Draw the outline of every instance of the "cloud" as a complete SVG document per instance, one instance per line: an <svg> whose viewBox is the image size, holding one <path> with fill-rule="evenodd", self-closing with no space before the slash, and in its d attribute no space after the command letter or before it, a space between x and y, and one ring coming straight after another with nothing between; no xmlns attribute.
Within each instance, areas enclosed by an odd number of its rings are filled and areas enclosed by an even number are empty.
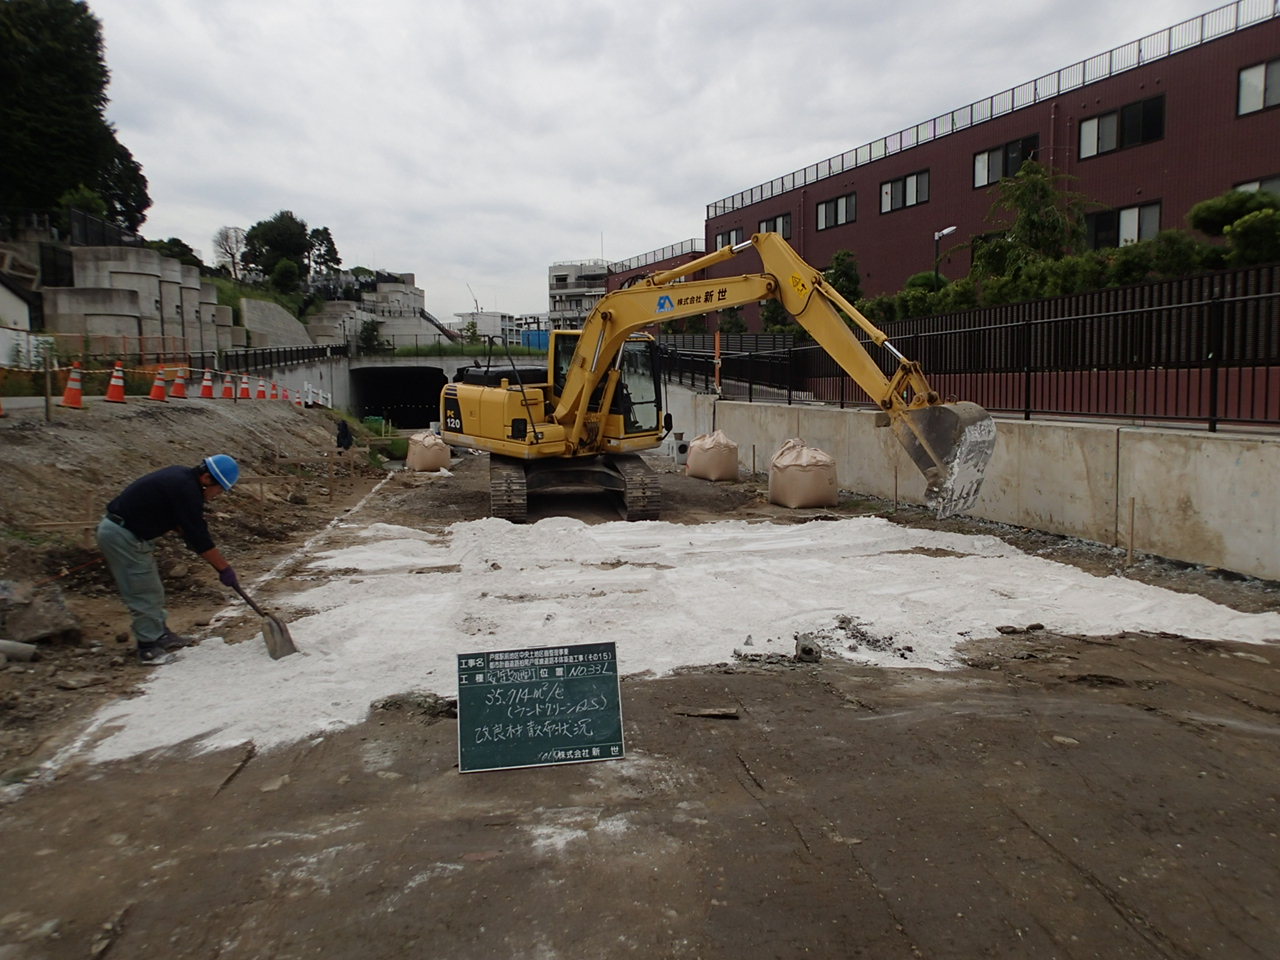
<svg viewBox="0 0 1280 960"><path fill-rule="evenodd" d="M1096 0L1035 0L1008 8L965 0L956 3L795 0L791 3L562 0L523 5L482 0L374 0L361 6L325 0L89 0L103 27L111 76L109 118L145 170L154 203L143 233L179 237L210 255L212 234L222 225L250 226L283 208L332 231L344 262L416 274L431 311L442 317L473 307L468 283L486 308L519 314L547 310L547 269L553 261L597 257L623 259L702 234L706 204L1203 12L1185 0L1119 7Z"/></svg>

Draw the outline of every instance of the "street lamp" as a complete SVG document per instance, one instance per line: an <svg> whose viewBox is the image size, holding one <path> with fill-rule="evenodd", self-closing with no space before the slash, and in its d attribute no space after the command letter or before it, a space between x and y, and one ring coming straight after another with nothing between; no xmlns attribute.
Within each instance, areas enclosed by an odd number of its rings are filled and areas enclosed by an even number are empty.
<svg viewBox="0 0 1280 960"><path fill-rule="evenodd" d="M940 249L939 245L942 238L956 231L957 227L952 225L935 232L933 235L935 246L935 281L934 288L935 292L940 289L940 274L939 270L940 256Z"/></svg>

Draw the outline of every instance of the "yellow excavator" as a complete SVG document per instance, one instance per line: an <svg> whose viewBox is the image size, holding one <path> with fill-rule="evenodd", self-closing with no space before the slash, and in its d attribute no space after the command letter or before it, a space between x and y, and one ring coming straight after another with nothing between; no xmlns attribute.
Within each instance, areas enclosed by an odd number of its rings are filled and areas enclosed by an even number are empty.
<svg viewBox="0 0 1280 960"><path fill-rule="evenodd" d="M581 329L551 331L546 368L469 368L458 382L446 384L441 393L441 436L448 444L490 453L491 514L514 521L525 520L529 493L567 485L604 489L620 496L622 515L629 520L658 519L661 503L657 478L638 453L659 446L672 426L670 414L661 409L660 357L654 338L637 332L646 327L746 303L776 299L880 407L880 414L927 480L926 500L940 517L968 510L976 499L995 443L996 429L988 412L973 402L946 403L931 389L919 364L908 360L777 233L758 233L742 243L725 247L674 269L660 272L602 298ZM757 250L763 273L711 279L687 279L748 249ZM899 363L892 377L884 374L837 311L842 312Z"/></svg>

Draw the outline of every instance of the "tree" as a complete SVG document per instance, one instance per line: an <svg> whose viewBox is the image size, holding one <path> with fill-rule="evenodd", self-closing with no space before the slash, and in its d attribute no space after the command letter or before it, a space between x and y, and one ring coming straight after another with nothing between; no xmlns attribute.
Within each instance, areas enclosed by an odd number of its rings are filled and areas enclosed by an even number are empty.
<svg viewBox="0 0 1280 960"><path fill-rule="evenodd" d="M159 252L164 256L173 258L186 265L204 269L205 265L194 249L179 238L172 237L162 241L147 241L146 246Z"/></svg>
<svg viewBox="0 0 1280 960"><path fill-rule="evenodd" d="M1280 209L1259 209L1245 215L1226 228L1225 234L1231 248L1230 258L1232 263L1243 266L1280 261Z"/></svg>
<svg viewBox="0 0 1280 960"><path fill-rule="evenodd" d="M767 333L795 333L802 329L791 316L777 299L769 299L762 304L760 310L760 317L763 331Z"/></svg>
<svg viewBox="0 0 1280 960"><path fill-rule="evenodd" d="M851 303L856 303L862 296L860 280L860 273L855 255L850 250L838 250L832 257L830 265L824 272L825 279L838 293Z"/></svg>
<svg viewBox="0 0 1280 960"><path fill-rule="evenodd" d="M371 353L376 352L379 342L379 331L378 322L373 319L366 319L362 324L357 336L358 349L363 353Z"/></svg>
<svg viewBox="0 0 1280 960"><path fill-rule="evenodd" d="M742 306L733 306L720 310L717 325L718 330L723 333L744 333L746 329L746 324L742 317Z"/></svg>
<svg viewBox="0 0 1280 960"><path fill-rule="evenodd" d="M43 211L53 210L59 198L83 185L104 200L106 218L125 230L135 231L144 222L146 209L150 206L146 180L130 152L117 140L114 128L104 119L109 75L104 58L100 24L84 3L73 0L4 0L0 7L0 132L0 206Z"/></svg>
<svg viewBox="0 0 1280 960"><path fill-rule="evenodd" d="M328 226L311 230L309 235L310 247L310 259L311 273L327 273L337 269L342 262Z"/></svg>
<svg viewBox="0 0 1280 960"><path fill-rule="evenodd" d="M1001 276L1016 277L1027 264L1043 260L1057 260L1077 252L1083 244L1085 233L1084 217L1086 202L1082 195L1065 189L1064 184L1069 178L1051 171L1037 162L1025 161L1015 176L1002 178L996 188L997 194L987 218L990 223L1003 231L1000 236L984 238L983 242L974 244L973 261L974 273L980 276Z"/></svg>
<svg viewBox="0 0 1280 960"><path fill-rule="evenodd" d="M107 211L106 203L96 190L80 184L64 193L57 200L57 205L59 209L73 208L100 218L105 218Z"/></svg>
<svg viewBox="0 0 1280 960"><path fill-rule="evenodd" d="M245 235L245 248L241 258L242 264L254 265L270 276L281 259L290 259L296 266L306 262L311 249L311 242L306 223L287 210L282 210L268 220L258 222L249 228Z"/></svg>
<svg viewBox="0 0 1280 960"><path fill-rule="evenodd" d="M98 185L108 209L108 219L119 226L132 232L137 232L147 217L145 212L152 203L147 191L148 183L138 163L128 149L114 139L113 132L110 154L106 168L99 174Z"/></svg>
<svg viewBox="0 0 1280 960"><path fill-rule="evenodd" d="M287 258L281 258L276 263L270 274L271 283L274 288L282 293L292 293L298 289L300 274L300 269L297 263Z"/></svg>
<svg viewBox="0 0 1280 960"><path fill-rule="evenodd" d="M1256 211L1280 208L1280 197L1267 191L1252 191L1230 190L1218 196L1195 204L1187 214L1187 221L1192 228L1212 237L1224 236L1228 227L1243 217Z"/></svg>
<svg viewBox="0 0 1280 960"><path fill-rule="evenodd" d="M245 232L242 228L223 226L214 234L213 243L217 262L226 264L233 279L240 280L242 261L245 250Z"/></svg>
<svg viewBox="0 0 1280 960"><path fill-rule="evenodd" d="M464 343L473 345L481 343L481 338L476 320L472 319L465 324L462 331L463 339Z"/></svg>

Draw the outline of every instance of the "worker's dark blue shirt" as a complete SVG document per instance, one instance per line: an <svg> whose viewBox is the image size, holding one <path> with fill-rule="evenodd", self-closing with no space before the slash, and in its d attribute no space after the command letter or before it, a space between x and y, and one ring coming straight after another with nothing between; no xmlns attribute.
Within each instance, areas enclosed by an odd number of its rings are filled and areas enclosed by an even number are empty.
<svg viewBox="0 0 1280 960"><path fill-rule="evenodd" d="M178 530L189 547L196 553L203 553L215 547L203 515L205 502L199 479L202 469L188 467L172 466L155 471L136 480L107 505L107 513L120 520L127 529L141 540L152 540L172 530Z"/></svg>

